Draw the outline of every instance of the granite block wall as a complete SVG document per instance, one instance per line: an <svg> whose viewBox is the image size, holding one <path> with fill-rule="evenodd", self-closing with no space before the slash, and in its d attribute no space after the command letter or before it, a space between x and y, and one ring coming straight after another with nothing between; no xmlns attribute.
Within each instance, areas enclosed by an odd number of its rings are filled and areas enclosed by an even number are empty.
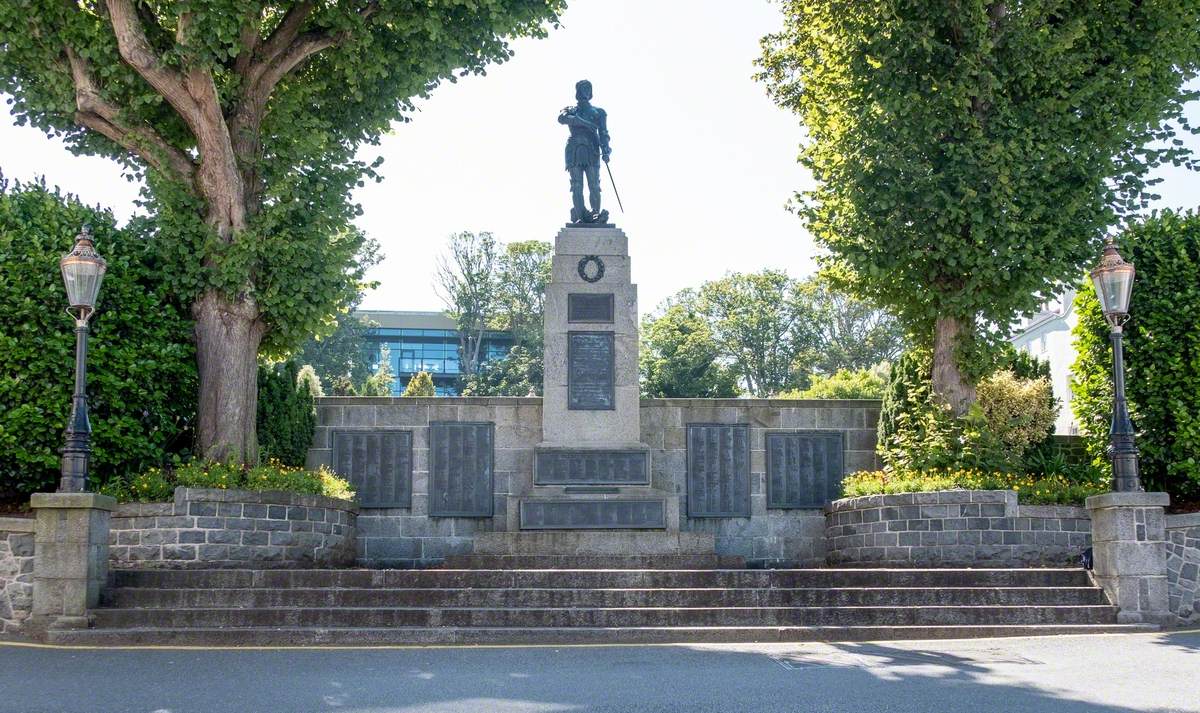
<svg viewBox="0 0 1200 713"><path fill-rule="evenodd" d="M679 498L682 530L714 534L718 554L744 557L753 566L821 566L825 560L825 519L821 508L773 509L767 506L765 435L771 431L841 432L843 439L843 474L878 467L875 447L879 405L876 401L836 400L729 399L643 399L641 411L642 440L652 448L652 476L666 481ZM697 518L687 516L687 454L686 431L688 424L748 424L750 439L750 518Z"/></svg>
<svg viewBox="0 0 1200 713"><path fill-rule="evenodd" d="M31 518L0 518L0 634L10 634L18 632L30 615L32 608L35 521Z"/></svg>
<svg viewBox="0 0 1200 713"><path fill-rule="evenodd" d="M352 502L319 496L273 491L259 492L178 487L171 503L123 503L112 514L110 526L110 564L115 567L173 568L337 566L354 563L355 522L357 506Z"/></svg>
<svg viewBox="0 0 1200 713"><path fill-rule="evenodd" d="M448 555L472 553L472 540L477 533L516 529L516 495L533 467L534 449L541 440L541 399L508 397L400 398L327 397L318 400L318 424L308 459L309 467L332 464L333 452L331 438L334 431L389 429L408 429L412 431L412 500L410 508L360 508L357 520L357 558L361 563L376 567L409 567L438 563ZM429 423L443 421L495 423L493 483L494 510L491 518L429 517Z"/></svg>
<svg viewBox="0 0 1200 713"><path fill-rule="evenodd" d="M1179 515L1166 516L1168 600L1169 609L1178 617L1180 624L1192 625L1200 622L1200 513Z"/></svg>
<svg viewBox="0 0 1200 713"><path fill-rule="evenodd" d="M475 397L449 398L389 398L327 397L318 400L318 425L309 457L309 466L332 465L334 433L349 430L411 429L412 433L412 504L405 508L360 508L357 521L358 562L371 566L423 566L437 563L449 554L471 554L475 535L486 532L517 532L519 499L534 494L552 497L566 492L566 486L533 486L533 464L537 446L542 442L542 398ZM838 432L844 437L843 469L846 473L877 466L874 449L879 403L875 401L734 399L645 399L640 404L641 440L650 447L651 489L672 494L668 509L668 529L714 534L718 554L740 556L757 565L815 565L824 562L824 516L820 508L767 509L765 435L770 430ZM494 512L490 518L429 517L429 424L438 421L485 422L495 423ZM689 518L687 513L686 428L689 423L746 424L750 428L751 517L727 518Z"/></svg>
<svg viewBox="0 0 1200 713"><path fill-rule="evenodd" d="M826 509L828 564L842 566L1005 567L1078 566L1082 552L1091 545L1091 522L1087 510L1080 507L1019 505L1015 491L953 491L868 496L836 500Z"/></svg>

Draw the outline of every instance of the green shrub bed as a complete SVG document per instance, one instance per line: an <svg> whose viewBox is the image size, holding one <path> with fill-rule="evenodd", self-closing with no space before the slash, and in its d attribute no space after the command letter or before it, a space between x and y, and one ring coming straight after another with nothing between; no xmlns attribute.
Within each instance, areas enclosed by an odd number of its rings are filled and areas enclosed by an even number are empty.
<svg viewBox="0 0 1200 713"><path fill-rule="evenodd" d="M168 469L151 468L131 478L113 478L101 488L101 493L112 496L122 502L164 502L172 500L175 487L227 489L237 489L253 491L279 491L318 495L351 501L356 494L350 489L349 483L324 466L314 470L285 465L273 459L259 465L250 467L207 461L193 460Z"/></svg>
<svg viewBox="0 0 1200 713"><path fill-rule="evenodd" d="M1069 477L1061 474L1037 475L959 469L953 470L901 471L862 471L847 476L843 481L843 497L854 497L871 495L950 490L1014 490L1022 504L1041 505L1082 505L1087 497L1110 491L1109 480L1102 474L1093 470L1083 476Z"/></svg>

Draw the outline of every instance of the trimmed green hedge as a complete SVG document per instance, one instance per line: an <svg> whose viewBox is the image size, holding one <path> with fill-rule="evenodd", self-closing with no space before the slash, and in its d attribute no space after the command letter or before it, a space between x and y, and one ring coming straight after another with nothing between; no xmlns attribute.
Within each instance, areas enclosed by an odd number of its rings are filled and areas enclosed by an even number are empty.
<svg viewBox="0 0 1200 713"><path fill-rule="evenodd" d="M96 484L163 465L174 455L186 453L192 442L197 386L191 319L164 285L164 268L147 223L136 218L127 228L117 229L111 212L91 208L42 184L12 184L0 178L0 497L11 497L53 488L59 477L59 453L69 412L73 385L74 353L73 321L64 311L67 302L57 263L84 224L90 224L98 250L108 263L88 344L88 395L93 428L91 474Z"/></svg>
<svg viewBox="0 0 1200 713"><path fill-rule="evenodd" d="M1180 213L1165 211L1132 227L1117 239L1121 254L1135 266L1136 272L1130 307L1130 321L1124 326L1127 396L1141 457L1140 472L1145 489L1169 492L1175 500L1200 498L1200 295L1200 215L1194 212ZM1075 306L1080 321L1074 331L1077 359L1072 368L1073 409L1094 462L1107 470L1111 467L1106 454L1112 406L1111 351L1108 329L1089 279L1077 295Z"/></svg>

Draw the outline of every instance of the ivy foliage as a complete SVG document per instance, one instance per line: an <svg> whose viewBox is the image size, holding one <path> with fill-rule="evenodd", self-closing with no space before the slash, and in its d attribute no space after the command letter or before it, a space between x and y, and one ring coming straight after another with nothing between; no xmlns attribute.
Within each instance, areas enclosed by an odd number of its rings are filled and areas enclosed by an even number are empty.
<svg viewBox="0 0 1200 713"><path fill-rule="evenodd" d="M52 488L59 477L59 450L70 408L74 374L74 324L64 310L67 301L57 263L84 224L91 226L98 251L109 264L90 326L88 349L88 397L93 432L90 471L98 483L162 465L190 448L196 405L196 369L188 312L173 296L165 283L164 266L144 220L118 230L111 213L89 207L42 184L12 184L0 178L0 484L0 492L24 494Z"/></svg>
<svg viewBox="0 0 1200 713"><path fill-rule="evenodd" d="M1177 499L1200 498L1200 331L1196 325L1196 315L1200 315L1200 213L1165 211L1132 226L1118 238L1119 250L1136 270L1130 305L1130 318L1124 328L1127 399L1136 431L1136 444L1140 451L1140 475L1147 490L1163 490ZM1112 355L1108 329L1090 280L1078 291L1074 305L1080 319L1074 331L1077 358L1072 368L1073 409L1094 461L1110 469L1106 453L1112 408Z"/></svg>
<svg viewBox="0 0 1200 713"><path fill-rule="evenodd" d="M1107 227L1147 204L1149 169L1164 162L1194 166L1176 132L1191 131L1181 107L1197 93L1179 90L1200 65L1200 1L1188 0L1090 2L1049 0L949 3L912 0L785 0L783 30L764 38L759 77L777 104L798 114L807 132L798 160L814 174L815 188L796 195L796 207L819 244L831 250L822 267L838 286L895 312L909 332L928 345L936 318L947 317L986 329L959 342L958 363L971 376L969 351L1002 335L1003 328L1077 277Z"/></svg>
<svg viewBox="0 0 1200 713"><path fill-rule="evenodd" d="M287 466L302 467L306 461L307 451L311 447L316 423L314 396L308 381L300 378L300 366L294 361L288 361L282 364L260 366L258 376L258 397L257 430L262 462L274 460Z"/></svg>

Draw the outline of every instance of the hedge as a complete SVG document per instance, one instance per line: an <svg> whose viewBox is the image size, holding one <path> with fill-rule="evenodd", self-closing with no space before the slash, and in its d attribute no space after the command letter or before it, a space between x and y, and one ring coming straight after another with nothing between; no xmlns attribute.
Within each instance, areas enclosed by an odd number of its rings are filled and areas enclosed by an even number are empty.
<svg viewBox="0 0 1200 713"><path fill-rule="evenodd" d="M1141 455L1140 472L1145 489L1169 492L1175 500L1200 498L1200 326L1200 214L1167 211L1152 216L1131 227L1116 240L1122 255L1136 267L1128 324L1124 325L1127 397ZM1072 368L1073 410L1094 462L1106 468L1112 400L1110 331L1104 320L1090 280L1076 295L1075 306L1079 320L1074 332L1077 359Z"/></svg>
<svg viewBox="0 0 1200 713"><path fill-rule="evenodd" d="M119 230L111 213L87 206L40 183L10 183L0 177L0 365L0 497L11 497L54 488L59 477L59 454L73 390L74 346L73 320L64 312L66 298L57 264L85 223L91 226L97 249L108 263L88 344L88 395L93 429L91 471L95 484L164 464L175 454L185 454L191 444L197 386L191 322L186 310L164 288L164 268L147 223L139 218Z"/></svg>

